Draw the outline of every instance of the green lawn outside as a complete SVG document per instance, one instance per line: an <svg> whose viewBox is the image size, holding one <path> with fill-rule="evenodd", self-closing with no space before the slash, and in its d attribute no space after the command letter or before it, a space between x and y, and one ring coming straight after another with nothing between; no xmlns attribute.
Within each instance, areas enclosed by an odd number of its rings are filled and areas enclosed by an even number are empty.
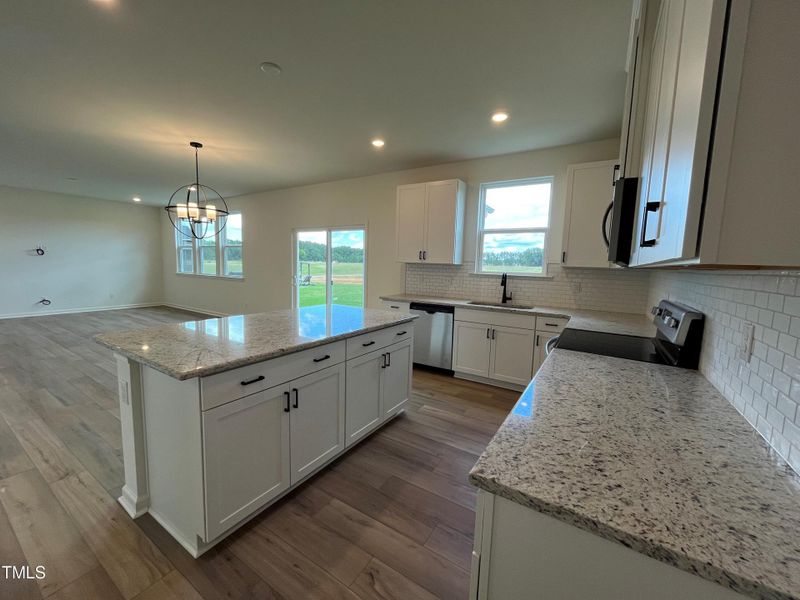
<svg viewBox="0 0 800 600"><path fill-rule="evenodd" d="M363 306L363 284L335 284L332 286L333 294L332 300L334 304L350 306ZM299 292L299 306L301 307L325 304L326 300L325 289L325 284L314 284L306 286L302 286L298 288Z"/></svg>
<svg viewBox="0 0 800 600"><path fill-rule="evenodd" d="M332 269L334 278L338 275L353 275L358 276L363 274L363 263L341 263L333 262ZM306 264L310 264L310 274L313 276L325 276L325 262L311 262L309 263L301 263L300 276L307 274L307 270Z"/></svg>

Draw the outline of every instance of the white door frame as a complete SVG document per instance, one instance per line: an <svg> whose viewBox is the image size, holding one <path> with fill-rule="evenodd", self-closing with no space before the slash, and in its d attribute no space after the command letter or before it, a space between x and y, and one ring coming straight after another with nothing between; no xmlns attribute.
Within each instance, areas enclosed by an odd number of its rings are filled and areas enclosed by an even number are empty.
<svg viewBox="0 0 800 600"><path fill-rule="evenodd" d="M366 307L367 287L367 254L368 230L366 225L355 225L351 226L337 226L309 227L293 228L292 233L292 265L291 269L292 275L292 294L291 305L293 309L299 307L299 292L297 268L298 264L298 234L302 232L318 231L326 233L326 272L327 276L326 287L326 306L331 306L332 264L332 256L331 233L337 231L347 231L362 230L364 234L363 273L362 307Z"/></svg>

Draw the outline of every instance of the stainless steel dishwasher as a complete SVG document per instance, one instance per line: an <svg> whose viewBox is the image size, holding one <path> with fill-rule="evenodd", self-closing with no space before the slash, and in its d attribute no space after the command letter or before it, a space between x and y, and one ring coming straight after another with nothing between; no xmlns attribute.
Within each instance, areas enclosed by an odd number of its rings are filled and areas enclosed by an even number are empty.
<svg viewBox="0 0 800 600"><path fill-rule="evenodd" d="M450 306L415 302L410 304L410 312L418 316L414 323L414 363L450 370L452 369L452 352L454 308Z"/></svg>

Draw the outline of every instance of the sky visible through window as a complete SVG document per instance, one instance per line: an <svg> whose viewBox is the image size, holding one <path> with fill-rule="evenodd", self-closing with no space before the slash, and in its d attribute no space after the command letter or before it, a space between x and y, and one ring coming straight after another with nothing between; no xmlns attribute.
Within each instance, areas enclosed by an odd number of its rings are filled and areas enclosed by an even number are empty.
<svg viewBox="0 0 800 600"><path fill-rule="evenodd" d="M500 229L548 228L551 182L487 188L485 192L485 207L484 230ZM545 239L543 235L533 235L525 233L508 233L501 235L485 235L483 248L484 252L520 252L532 247L543 248Z"/></svg>

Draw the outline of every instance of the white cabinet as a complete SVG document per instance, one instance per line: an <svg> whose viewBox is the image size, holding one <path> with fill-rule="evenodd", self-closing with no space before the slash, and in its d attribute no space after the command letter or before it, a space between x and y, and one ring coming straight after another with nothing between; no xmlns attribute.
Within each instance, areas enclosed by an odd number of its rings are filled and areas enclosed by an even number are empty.
<svg viewBox="0 0 800 600"><path fill-rule="evenodd" d="M498 312L457 309L454 324L453 353L453 370L457 376L493 382L516 389L524 387L531 381L534 355L534 331L536 318L532 316Z"/></svg>
<svg viewBox="0 0 800 600"><path fill-rule="evenodd" d="M382 367L384 363L384 353L380 351L375 351L351 360L347 362L346 437L346 444L349 445L366 435L373 430L380 424L382 416L381 397Z"/></svg>
<svg viewBox="0 0 800 600"><path fill-rule="evenodd" d="M382 307L387 310L394 310L400 312L410 312L410 302L400 301L386 300L382 300Z"/></svg>
<svg viewBox="0 0 800 600"><path fill-rule="evenodd" d="M462 373L484 377L488 377L491 348L491 326L483 323L478 323L455 321L454 326L453 353L453 370L457 373Z"/></svg>
<svg viewBox="0 0 800 600"><path fill-rule="evenodd" d="M347 447L368 434L404 407L411 395L412 347L411 341L403 341L347 361L346 442Z"/></svg>
<svg viewBox="0 0 800 600"><path fill-rule="evenodd" d="M202 413L206 522L206 540L212 540L290 487L289 388L285 385L271 388L209 410Z"/></svg>
<svg viewBox="0 0 800 600"><path fill-rule="evenodd" d="M558 334L557 333L545 332L537 330L535 338L534 357L534 364L533 368L534 376L546 358L546 346L547 342Z"/></svg>
<svg viewBox="0 0 800 600"><path fill-rule="evenodd" d="M615 168L619 164L617 160L568 165L567 172L566 214L562 258L562 265L570 267L592 267L607 268L611 265L608 260L608 249L603 237L603 218L612 200Z"/></svg>
<svg viewBox="0 0 800 600"><path fill-rule="evenodd" d="M532 330L500 326L494 326L491 333L491 348L488 378L524 386L531 381L534 350L535 334Z"/></svg>
<svg viewBox="0 0 800 600"><path fill-rule="evenodd" d="M339 364L295 380L291 384L290 438L291 442L291 485L295 484L342 451L345 446L345 364Z"/></svg>
<svg viewBox="0 0 800 600"><path fill-rule="evenodd" d="M463 230L466 187L465 182L458 180L446 180L434 182L398 186L397 191L396 232L396 259L401 262L423 262L441 264L462 264Z"/></svg>
<svg viewBox="0 0 800 600"><path fill-rule="evenodd" d="M412 353L412 344L404 342L386 348L386 366L383 370L383 374L381 405L381 411L383 420L401 411L407 403L411 395Z"/></svg>

